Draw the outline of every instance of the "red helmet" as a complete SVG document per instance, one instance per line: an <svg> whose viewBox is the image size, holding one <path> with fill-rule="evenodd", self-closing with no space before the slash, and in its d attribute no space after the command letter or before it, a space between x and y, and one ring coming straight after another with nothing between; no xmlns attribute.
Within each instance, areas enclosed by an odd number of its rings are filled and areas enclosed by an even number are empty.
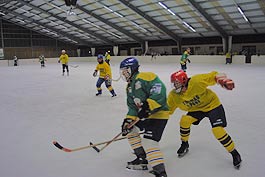
<svg viewBox="0 0 265 177"><path fill-rule="evenodd" d="M185 87L186 84L188 80L188 76L187 76L186 72L182 71L184 70L180 70L176 72L171 75L171 81L172 85L176 90L177 93L180 93L183 87Z"/></svg>

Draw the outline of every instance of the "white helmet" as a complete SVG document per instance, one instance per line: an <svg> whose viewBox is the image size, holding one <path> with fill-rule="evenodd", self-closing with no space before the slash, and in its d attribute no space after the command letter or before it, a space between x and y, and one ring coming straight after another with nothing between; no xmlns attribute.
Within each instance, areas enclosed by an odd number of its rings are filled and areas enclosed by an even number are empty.
<svg viewBox="0 0 265 177"><path fill-rule="evenodd" d="M67 51L63 50L60 52L64 53Z"/></svg>

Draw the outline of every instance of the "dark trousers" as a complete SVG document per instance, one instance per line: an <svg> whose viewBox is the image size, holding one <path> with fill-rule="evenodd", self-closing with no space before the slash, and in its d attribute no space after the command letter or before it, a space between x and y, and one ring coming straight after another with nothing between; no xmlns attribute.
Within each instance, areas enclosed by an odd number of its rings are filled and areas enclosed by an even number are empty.
<svg viewBox="0 0 265 177"><path fill-rule="evenodd" d="M67 73L68 71L69 73L69 69L67 64L62 64L62 69L64 74L66 68Z"/></svg>

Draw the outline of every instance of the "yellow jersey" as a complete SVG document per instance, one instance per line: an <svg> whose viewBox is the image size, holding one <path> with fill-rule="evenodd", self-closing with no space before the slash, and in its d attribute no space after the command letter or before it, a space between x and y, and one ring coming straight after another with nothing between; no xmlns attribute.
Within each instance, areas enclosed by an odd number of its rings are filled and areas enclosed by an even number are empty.
<svg viewBox="0 0 265 177"><path fill-rule="evenodd" d="M59 59L62 64L67 64L69 60L69 58L67 54L62 54Z"/></svg>
<svg viewBox="0 0 265 177"><path fill-rule="evenodd" d="M105 62L101 63L103 64L99 64L97 65L95 70L99 71L100 73L99 77L101 78L105 78L106 75L109 75L110 78L112 78L112 74L110 66Z"/></svg>
<svg viewBox="0 0 265 177"><path fill-rule="evenodd" d="M173 114L176 109L178 108L184 111L192 112L196 111L200 111L207 112L221 105L221 103L218 97L213 91L206 87L211 86L216 84L215 76L219 73L215 71L212 72L204 74L203 74L201 74L195 75L190 78L188 82L187 90L183 93L176 93L175 89L171 90L168 96L168 100L167 101L169 108L170 114Z"/></svg>

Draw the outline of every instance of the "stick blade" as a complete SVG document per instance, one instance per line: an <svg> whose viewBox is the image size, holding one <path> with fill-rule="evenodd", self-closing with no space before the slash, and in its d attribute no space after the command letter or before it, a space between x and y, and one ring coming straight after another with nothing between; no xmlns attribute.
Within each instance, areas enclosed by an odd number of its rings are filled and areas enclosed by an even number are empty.
<svg viewBox="0 0 265 177"><path fill-rule="evenodd" d="M96 146L91 147L99 153L100 151ZM92 146L94 144L92 142L88 143Z"/></svg>
<svg viewBox="0 0 265 177"><path fill-rule="evenodd" d="M71 150L66 148L65 148L58 143L57 141L53 141L54 146L58 147L57 148L66 152L71 152Z"/></svg>

